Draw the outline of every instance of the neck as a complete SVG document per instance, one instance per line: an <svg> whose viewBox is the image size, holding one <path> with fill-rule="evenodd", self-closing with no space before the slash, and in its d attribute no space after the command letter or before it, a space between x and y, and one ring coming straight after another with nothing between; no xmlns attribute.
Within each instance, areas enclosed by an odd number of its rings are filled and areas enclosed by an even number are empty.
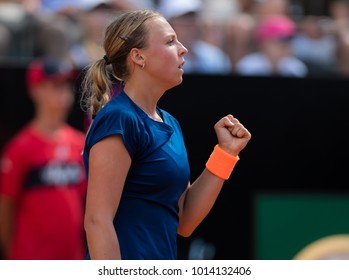
<svg viewBox="0 0 349 280"><path fill-rule="evenodd" d="M34 127L41 133L49 137L55 136L58 131L64 126L65 122L64 122L60 120L52 120L40 118L36 117L32 122Z"/></svg>
<svg viewBox="0 0 349 280"><path fill-rule="evenodd" d="M161 95L155 93L155 91L148 90L146 86L146 90L132 87L127 84L125 84L124 92L130 97L135 104L139 107L151 118L157 121L162 121L161 117L158 114L156 110L157 104L158 101L161 96Z"/></svg>

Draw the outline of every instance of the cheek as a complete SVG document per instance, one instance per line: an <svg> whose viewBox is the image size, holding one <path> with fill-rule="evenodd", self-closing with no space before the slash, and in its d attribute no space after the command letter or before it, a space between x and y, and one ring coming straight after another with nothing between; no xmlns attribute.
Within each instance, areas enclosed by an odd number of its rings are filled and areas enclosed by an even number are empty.
<svg viewBox="0 0 349 280"><path fill-rule="evenodd" d="M174 47L170 47L166 46L162 48L157 48L157 49L147 54L147 59L145 67L147 68L148 73L162 79L166 80L175 74L176 70L178 71L178 67L179 61L177 49Z"/></svg>
<svg viewBox="0 0 349 280"><path fill-rule="evenodd" d="M160 61L161 61L161 64L167 66L166 68L168 68L168 67L178 63L178 57L177 52L173 49L169 49L169 50L161 52L158 56Z"/></svg>
<svg viewBox="0 0 349 280"><path fill-rule="evenodd" d="M170 63L172 61L177 60L177 50L173 47L163 46L165 47L158 48L154 50L154 51L150 53L149 57L152 58L156 59L160 62L166 63Z"/></svg>

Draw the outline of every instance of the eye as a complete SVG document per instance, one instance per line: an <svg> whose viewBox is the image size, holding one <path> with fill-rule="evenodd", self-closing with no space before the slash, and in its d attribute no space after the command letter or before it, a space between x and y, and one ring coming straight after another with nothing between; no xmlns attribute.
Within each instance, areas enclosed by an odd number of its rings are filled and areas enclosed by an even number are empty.
<svg viewBox="0 0 349 280"><path fill-rule="evenodd" d="M167 43L168 45L172 45L176 44L177 40L176 36L174 35L172 35L168 37L168 42Z"/></svg>

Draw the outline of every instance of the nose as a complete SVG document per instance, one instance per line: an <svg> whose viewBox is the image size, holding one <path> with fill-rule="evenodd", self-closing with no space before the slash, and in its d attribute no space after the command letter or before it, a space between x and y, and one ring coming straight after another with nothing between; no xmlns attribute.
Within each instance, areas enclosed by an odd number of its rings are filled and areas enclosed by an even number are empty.
<svg viewBox="0 0 349 280"><path fill-rule="evenodd" d="M178 42L179 46L178 45L179 53L181 56L182 56L188 53L188 50L182 43Z"/></svg>

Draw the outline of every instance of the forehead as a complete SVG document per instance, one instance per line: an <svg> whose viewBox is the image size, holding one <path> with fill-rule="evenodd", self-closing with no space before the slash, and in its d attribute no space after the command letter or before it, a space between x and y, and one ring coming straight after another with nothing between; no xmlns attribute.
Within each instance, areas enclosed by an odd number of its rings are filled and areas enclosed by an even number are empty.
<svg viewBox="0 0 349 280"><path fill-rule="evenodd" d="M175 34L175 32L172 27L167 20L162 17L156 17L151 19L147 22L147 26L150 38L157 38L159 39L166 36L173 35Z"/></svg>

